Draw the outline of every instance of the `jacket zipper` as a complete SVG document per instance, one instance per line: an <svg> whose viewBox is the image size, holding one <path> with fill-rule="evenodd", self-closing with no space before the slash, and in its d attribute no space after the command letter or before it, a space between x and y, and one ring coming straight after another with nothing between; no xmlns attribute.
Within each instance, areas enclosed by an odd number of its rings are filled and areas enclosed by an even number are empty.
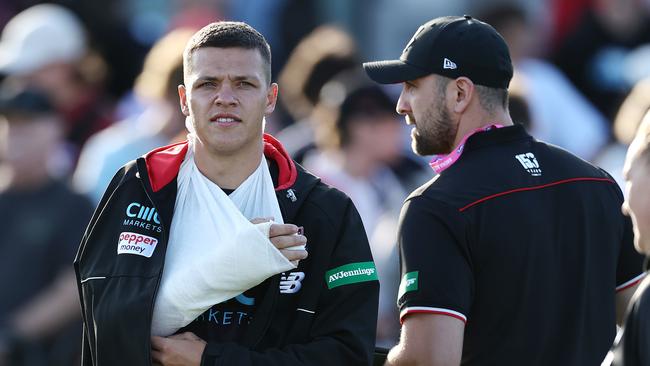
<svg viewBox="0 0 650 366"><path fill-rule="evenodd" d="M101 280L106 279L106 276L97 276L93 277L88 277L84 279L83 279L79 282L82 283L82 284L88 281L95 280Z"/></svg>
<svg viewBox="0 0 650 366"><path fill-rule="evenodd" d="M268 316L263 327L256 340L252 343L252 347L257 347L264 337L269 328L272 321L273 316ZM284 219L293 219L288 217L286 204L282 198L285 194L277 194L278 202L281 213ZM271 315L275 310L277 303L279 297L277 288L272 289L272 304L270 308ZM287 194L285 198L293 200L291 201L295 203L295 194L293 189L290 189L291 195ZM274 287L275 281L271 281L270 286ZM279 276L282 274L277 274L274 276Z"/></svg>
<svg viewBox="0 0 650 366"><path fill-rule="evenodd" d="M143 189L147 197L151 203L158 213L160 220L162 238L166 249L168 244L165 225L159 209L156 205L154 201L151 197L143 181L141 181L145 178L140 177L139 179ZM149 310L149 319L148 323L150 332L152 321L153 311L162 276L162 273L164 269L165 261L163 257L160 272L159 272ZM150 339L149 341L149 347L146 352L149 360L152 361Z"/></svg>

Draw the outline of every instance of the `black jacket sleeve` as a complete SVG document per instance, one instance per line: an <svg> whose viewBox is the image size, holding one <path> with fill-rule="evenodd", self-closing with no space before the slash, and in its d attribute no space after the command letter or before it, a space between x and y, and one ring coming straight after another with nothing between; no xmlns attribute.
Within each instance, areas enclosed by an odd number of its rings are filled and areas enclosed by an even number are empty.
<svg viewBox="0 0 650 366"><path fill-rule="evenodd" d="M81 366L90 366L94 365L90 349L89 328L91 319L87 319L87 310L84 305L80 274L79 269L79 262L83 252L87 238L90 233L108 200L119 184L125 176L125 168L122 168L115 174L96 209L86 229L81 241L74 263L74 265L82 312L83 325L82 340L82 347Z"/></svg>
<svg viewBox="0 0 650 366"><path fill-rule="evenodd" d="M358 212L349 199L343 217L330 219L338 221L339 232L329 234L335 236L337 242L329 259L328 270L323 273L323 281L320 295L315 310L315 316L309 338L299 342L294 342L280 348L270 348L259 352L234 343L208 343L203 355L202 366L231 365L261 366L316 365L371 365L375 340L379 287L366 234Z"/></svg>

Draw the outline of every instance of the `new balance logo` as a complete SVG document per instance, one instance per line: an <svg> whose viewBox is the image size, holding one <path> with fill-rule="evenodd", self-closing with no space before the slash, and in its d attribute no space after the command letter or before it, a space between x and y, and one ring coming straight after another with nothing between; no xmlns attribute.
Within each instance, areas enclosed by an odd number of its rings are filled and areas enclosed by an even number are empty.
<svg viewBox="0 0 650 366"><path fill-rule="evenodd" d="M516 155L515 157L521 164L526 170L529 173L533 176L542 176L542 171L538 162L535 157L533 153L529 152L528 153L520 154Z"/></svg>
<svg viewBox="0 0 650 366"><path fill-rule="evenodd" d="M280 285L279 284L280 293L294 293L298 292L301 288L301 281L305 278L305 274L302 272L292 272L287 276L284 272L281 276Z"/></svg>
<svg viewBox="0 0 650 366"><path fill-rule="evenodd" d="M444 58L443 65L443 69L457 69L457 65L453 62L450 60L446 58Z"/></svg>

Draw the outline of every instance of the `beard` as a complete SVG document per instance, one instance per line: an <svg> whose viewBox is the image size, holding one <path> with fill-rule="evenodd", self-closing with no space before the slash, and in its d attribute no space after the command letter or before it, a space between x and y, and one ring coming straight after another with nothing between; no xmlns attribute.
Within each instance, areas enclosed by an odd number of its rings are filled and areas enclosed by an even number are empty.
<svg viewBox="0 0 650 366"><path fill-rule="evenodd" d="M457 133L458 127L452 120L443 100L439 100L439 102L433 105L423 113L422 118L416 122L416 128L412 135L412 148L415 153L422 156L438 154L446 154L452 151L455 138Z"/></svg>

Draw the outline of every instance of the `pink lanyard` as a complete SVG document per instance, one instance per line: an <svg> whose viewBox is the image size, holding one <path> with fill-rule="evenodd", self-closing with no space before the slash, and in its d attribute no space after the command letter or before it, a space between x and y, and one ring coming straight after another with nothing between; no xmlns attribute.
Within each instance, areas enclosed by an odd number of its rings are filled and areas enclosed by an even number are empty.
<svg viewBox="0 0 650 366"><path fill-rule="evenodd" d="M430 163L429 164L436 174L440 174L440 173L448 168L452 165L459 159L462 154L466 142L469 137L477 133L482 132L488 131L494 128L501 128L505 126L498 124L491 124L474 130L464 136L457 147L453 151L448 154L444 154L434 155Z"/></svg>

